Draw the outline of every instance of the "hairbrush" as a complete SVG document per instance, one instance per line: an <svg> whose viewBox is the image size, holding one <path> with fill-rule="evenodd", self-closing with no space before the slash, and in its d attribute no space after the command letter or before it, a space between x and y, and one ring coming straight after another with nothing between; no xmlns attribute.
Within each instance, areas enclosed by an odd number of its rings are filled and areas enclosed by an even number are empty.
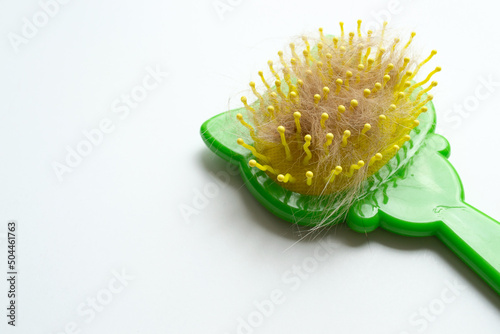
<svg viewBox="0 0 500 334"><path fill-rule="evenodd" d="M286 54L279 50L279 63L268 62L269 78L259 71L263 89L259 92L254 81L249 83L256 100L252 103L242 96L243 108L227 111L208 120L201 126L201 136L208 147L220 157L239 166L246 186L258 201L276 216L296 224L309 226L313 230L345 221L352 230L364 233L372 231L379 227L404 236L437 236L496 291L500 294L500 223L464 202L463 188L458 174L449 162L450 146L445 138L435 133L436 114L429 91L438 84L430 79L442 68L436 67L420 81L415 78L437 52L433 50L428 57L420 61L409 56L414 33L405 41L387 36L386 22L380 31L362 33L360 19L355 32L346 33L341 21L339 36L325 35L320 27L318 38L304 37L292 44Z"/></svg>

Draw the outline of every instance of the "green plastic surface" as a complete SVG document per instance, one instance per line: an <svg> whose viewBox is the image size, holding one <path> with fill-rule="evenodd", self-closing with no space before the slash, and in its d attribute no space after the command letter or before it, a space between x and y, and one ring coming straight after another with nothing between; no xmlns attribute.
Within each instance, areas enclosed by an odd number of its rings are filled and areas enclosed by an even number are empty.
<svg viewBox="0 0 500 334"><path fill-rule="evenodd" d="M420 124L411 134L412 139L404 145L397 155L364 183L363 195L356 203L350 207L346 221L353 230L363 233L373 231L379 226L389 231L406 236L436 236L442 241L489 284L500 295L500 223L464 202L464 192L459 176L448 160L450 149L448 141L443 137L434 133L436 117L433 105L430 101L427 106L429 111L419 116ZM319 221L334 209L326 196L319 202L317 197L304 195L286 190L260 170L248 167L248 161L253 158L251 152L238 145L234 133L228 130L228 119L234 120L237 113L247 114L246 110L242 108L222 113L206 121L201 128L201 135L204 141L211 150L224 159L240 166L241 174L247 187L260 203L277 216L290 222L310 226Z"/></svg>

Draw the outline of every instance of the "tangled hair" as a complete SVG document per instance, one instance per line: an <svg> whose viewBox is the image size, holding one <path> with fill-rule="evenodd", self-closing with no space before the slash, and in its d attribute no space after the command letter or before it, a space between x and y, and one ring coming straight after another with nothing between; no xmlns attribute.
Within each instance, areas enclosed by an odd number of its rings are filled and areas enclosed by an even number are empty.
<svg viewBox="0 0 500 334"><path fill-rule="evenodd" d="M340 36L325 36L321 27L318 39L304 37L296 43L290 43L290 53L289 58L279 50L279 67L269 60L268 65L274 85L259 71L265 92L259 93L254 82L249 84L257 100L249 105L246 97L241 97L247 112L236 117L249 131L250 137L245 140L238 138L238 143L252 151L254 158L249 161L250 166L264 170L269 177L288 190L305 195L321 196L328 195L339 207L348 208L353 201L360 196L361 183L390 160L410 137L411 130L419 125L418 116L427 110L425 104L433 98L425 93L438 84L433 81L425 89L421 89L440 68L436 67L423 81L417 83L414 79L423 65L429 61L436 51L421 62L409 58L410 46L415 32L406 43L397 38L386 39L386 24L381 31L361 33L361 20L356 33L345 34L342 21Z"/></svg>

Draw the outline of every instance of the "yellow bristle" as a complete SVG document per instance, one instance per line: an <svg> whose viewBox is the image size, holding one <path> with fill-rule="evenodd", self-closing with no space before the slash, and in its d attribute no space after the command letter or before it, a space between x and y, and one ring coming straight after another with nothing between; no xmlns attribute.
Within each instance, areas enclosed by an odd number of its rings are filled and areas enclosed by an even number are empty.
<svg viewBox="0 0 500 334"><path fill-rule="evenodd" d="M369 162L369 166L373 165L376 162L382 160L383 156L381 153L378 153L376 154L371 158Z"/></svg>
<svg viewBox="0 0 500 334"><path fill-rule="evenodd" d="M344 81L346 89L349 90L349 80L353 75L354 74L350 71L347 71L345 76L346 78L345 83Z"/></svg>
<svg viewBox="0 0 500 334"><path fill-rule="evenodd" d="M415 32L412 32L409 40L405 46L404 45L404 49L407 49L411 43L416 34Z"/></svg>
<svg viewBox="0 0 500 334"><path fill-rule="evenodd" d="M387 75L384 75L383 79L382 88L384 88L389 80L390 80L391 77L390 76L386 74Z"/></svg>
<svg viewBox="0 0 500 334"><path fill-rule="evenodd" d="M293 183L295 182L295 178L293 178L291 174L287 173L286 175L280 174L277 177L277 179L279 182L288 183L288 182Z"/></svg>
<svg viewBox="0 0 500 334"><path fill-rule="evenodd" d="M238 144L247 149L250 150L255 157L267 163L269 163L269 159L267 157L260 153L256 151L256 150L253 146L246 144L242 138L238 138L237 141Z"/></svg>
<svg viewBox="0 0 500 334"><path fill-rule="evenodd" d="M326 136L326 141L323 147L325 152L325 155L328 155L328 145L329 147L332 143L334 138L334 135L332 133L328 133Z"/></svg>
<svg viewBox="0 0 500 334"><path fill-rule="evenodd" d="M295 45L294 43L290 43L289 45L294 59L299 62L300 62L300 60L298 54L297 54L295 49Z"/></svg>
<svg viewBox="0 0 500 334"><path fill-rule="evenodd" d="M317 45L317 49L318 55L320 59L323 59L323 45L322 43L318 43Z"/></svg>
<svg viewBox="0 0 500 334"><path fill-rule="evenodd" d="M258 141L258 140L255 135L255 131L253 127L251 125L244 121L243 116L241 113L238 113L236 116L240 123L248 129L251 137L254 141Z"/></svg>
<svg viewBox="0 0 500 334"><path fill-rule="evenodd" d="M296 133L298 138L301 138L301 128L300 121L301 113L299 112L294 112L293 116L294 116L295 123L296 127Z"/></svg>
<svg viewBox="0 0 500 334"><path fill-rule="evenodd" d="M340 57L342 60L342 64L344 64L344 56L346 49L344 46L341 46L339 49L340 53Z"/></svg>
<svg viewBox="0 0 500 334"><path fill-rule="evenodd" d="M321 119L320 123L322 128L324 129L326 128L325 125L326 120L328 120L329 116L327 113L323 113L321 117Z"/></svg>
<svg viewBox="0 0 500 334"><path fill-rule="evenodd" d="M329 88L325 86L324 88L323 86L323 100L326 101L327 101L330 90Z"/></svg>
<svg viewBox="0 0 500 334"><path fill-rule="evenodd" d="M254 160L250 160L249 162L249 166L252 167L256 167L261 170L266 172L267 171L268 171L273 174L276 175L277 173L271 166L267 165L262 165L258 163L258 162Z"/></svg>
<svg viewBox="0 0 500 334"><path fill-rule="evenodd" d="M331 170L330 174L325 181L328 183L331 183L336 179L334 178L342 172L342 168L341 166L337 166L332 170Z"/></svg>
<svg viewBox="0 0 500 334"><path fill-rule="evenodd" d="M261 78L261 79L267 90L270 90L270 86L269 85L265 79L264 76L263 71L259 71L258 73Z"/></svg>
<svg viewBox="0 0 500 334"><path fill-rule="evenodd" d="M368 123L366 123L363 128L361 132L363 134L364 134L370 130L371 129L371 125Z"/></svg>
<svg viewBox="0 0 500 334"><path fill-rule="evenodd" d="M366 72L369 72L370 71L372 67L374 62L375 62L375 59L371 58L368 58L367 63L368 64L366 70Z"/></svg>
<svg viewBox="0 0 500 334"><path fill-rule="evenodd" d="M346 110L345 106L341 105L339 105L338 108L338 115L337 119L340 120L342 115Z"/></svg>
<svg viewBox="0 0 500 334"><path fill-rule="evenodd" d="M306 175L307 181L306 181L308 186L311 186L312 184L312 179L314 175L313 172L309 171L305 173L307 174Z"/></svg>
<svg viewBox="0 0 500 334"><path fill-rule="evenodd" d="M355 109L358 105L358 101L354 99L352 100L351 100L350 104L350 108L348 108L352 111L356 110Z"/></svg>
<svg viewBox="0 0 500 334"><path fill-rule="evenodd" d="M245 108L246 109L253 114L255 114L255 109L253 107L249 106L247 102L247 98L244 96L241 97L241 102L244 104Z"/></svg>
<svg viewBox="0 0 500 334"><path fill-rule="evenodd" d="M377 53L375 60L375 62L377 65L378 67L381 62L382 57L385 52L385 48L380 48Z"/></svg>
<svg viewBox="0 0 500 334"><path fill-rule="evenodd" d="M281 82L280 80L276 80L275 82L276 90L280 97L284 99L286 99L286 97L282 91L281 88Z"/></svg>
<svg viewBox="0 0 500 334"><path fill-rule="evenodd" d="M285 61L284 58L284 54L282 50L278 51L278 55L280 60L280 62L285 69L286 67L287 69L288 65Z"/></svg>
<svg viewBox="0 0 500 334"><path fill-rule="evenodd" d="M321 99L321 96L319 94L315 94L313 98L314 98L314 104L317 105L318 105Z"/></svg>
<svg viewBox="0 0 500 334"><path fill-rule="evenodd" d="M364 65L362 64L358 64L357 68L358 70L358 72L356 76L356 83L359 83L361 78L361 73L362 73L364 69Z"/></svg>
<svg viewBox="0 0 500 334"><path fill-rule="evenodd" d="M284 148L285 148L286 158L288 161L292 160L291 152L285 137L285 129L283 126L279 126L277 129L278 133L279 132L281 140L281 142Z"/></svg>
<svg viewBox="0 0 500 334"><path fill-rule="evenodd" d="M381 84L377 82L377 84L376 82L372 91L373 95L375 93L382 88L382 84Z"/></svg>
<svg viewBox="0 0 500 334"><path fill-rule="evenodd" d="M304 166L305 165L308 164L308 163L312 157L312 155L309 149L309 147L311 144L311 139L312 139L310 135L306 135L304 138L305 142L303 146L303 149L306 154L306 156L303 161Z"/></svg>
<svg viewBox="0 0 500 334"><path fill-rule="evenodd" d="M343 82L341 79L337 79L335 83L336 83L336 89L335 94L337 94L338 95L341 89Z"/></svg>
<svg viewBox="0 0 500 334"><path fill-rule="evenodd" d="M305 52L306 50L309 55L310 52L310 48L311 50L310 45L308 39L304 36L303 35L302 39L305 45L306 45L306 49Z"/></svg>
<svg viewBox="0 0 500 334"><path fill-rule="evenodd" d="M353 42L353 41L355 34L354 32L350 32L349 35L349 46L352 46Z"/></svg>
<svg viewBox="0 0 500 334"><path fill-rule="evenodd" d="M392 70L394 67L395 66L391 63L390 62L387 66L384 74L386 75L389 74L390 70L391 72Z"/></svg>
<svg viewBox="0 0 500 334"><path fill-rule="evenodd" d="M342 142L341 146L344 147L347 145L347 139L351 136L351 132L349 130L345 130L343 134Z"/></svg>
<svg viewBox="0 0 500 334"><path fill-rule="evenodd" d="M325 84L327 83L326 77L324 76L323 71L323 63L319 61L316 64L317 68L318 76L319 74L322 83Z"/></svg>
<svg viewBox="0 0 500 334"><path fill-rule="evenodd" d="M334 75L332 64L332 58L333 58L332 54L328 53L326 55L327 62L328 78L330 82L333 78L333 73Z"/></svg>
<svg viewBox="0 0 500 334"><path fill-rule="evenodd" d="M318 30L320 34L320 38L322 42L323 40L324 42L325 38L323 31L323 29L321 26Z"/></svg>
<svg viewBox="0 0 500 334"><path fill-rule="evenodd" d="M400 39L399 38L395 38L394 41L394 42L391 48L391 55L393 54L397 45L400 41Z"/></svg>
<svg viewBox="0 0 500 334"><path fill-rule="evenodd" d="M273 66L273 61L269 60L268 62L268 66L272 74L275 76L276 80L281 80L281 78L280 78L278 73L275 70Z"/></svg>
<svg viewBox="0 0 500 334"><path fill-rule="evenodd" d="M349 172L344 175L347 177L352 177L354 173L354 171L358 170L363 167L365 163L363 162L365 161L361 160L356 164L352 164L350 167Z"/></svg>
<svg viewBox="0 0 500 334"><path fill-rule="evenodd" d="M339 40L337 37L333 37L333 39L332 39L334 44L334 48L336 49L338 48L338 44Z"/></svg>

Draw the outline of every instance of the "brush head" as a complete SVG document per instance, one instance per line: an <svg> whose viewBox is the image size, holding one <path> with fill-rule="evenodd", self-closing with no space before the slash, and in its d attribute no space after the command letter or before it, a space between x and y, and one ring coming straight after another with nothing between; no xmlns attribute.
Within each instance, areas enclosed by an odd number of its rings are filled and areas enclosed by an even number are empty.
<svg viewBox="0 0 500 334"><path fill-rule="evenodd" d="M324 36L321 28L319 38L302 38L300 42L290 44L289 56L280 50L278 66L269 60L269 77L258 71L263 89L258 89L255 81L249 84L256 98L251 104L245 96L241 98L244 107L220 114L206 121L201 128L202 138L212 151L226 160L239 166L246 186L263 205L276 215L291 222L316 228L344 221L350 208L361 207L367 210L364 205L371 195L384 188L389 180L397 179L411 168L413 158L429 138L434 138L435 114L430 95L425 94L437 84L429 81L433 75L441 69L437 67L418 83L414 77L436 52L432 51L428 57L419 63L409 58L409 50L414 34L404 43L399 38L387 39L385 29L376 33L370 31L363 36L358 20L358 32L345 35L342 23L340 36ZM233 131L227 119L238 120L238 134Z"/></svg>
<svg viewBox="0 0 500 334"><path fill-rule="evenodd" d="M358 25L358 34L351 32L347 37L342 29L340 36L324 36L321 29L317 39L303 37L300 43L290 43L290 57L279 51L279 67L269 60L271 79L265 79L263 72L259 72L264 88L263 92L259 94L253 81L250 85L257 99L252 106L248 106L246 97L241 98L248 112L245 117L239 113L238 118L249 130L256 162L253 166L266 172L268 176L290 191L308 195L322 195L357 189L361 183L387 163L410 138L410 131L419 125L418 116L427 110L426 104L433 96L423 94L438 83L432 82L424 93L418 88L430 81L430 76L440 70L439 66L422 82L417 83L413 80L421 68L436 52L432 51L428 58L419 63L409 57L409 47L414 34L403 44L399 38L391 39L385 37L385 27L381 32L362 34Z"/></svg>

